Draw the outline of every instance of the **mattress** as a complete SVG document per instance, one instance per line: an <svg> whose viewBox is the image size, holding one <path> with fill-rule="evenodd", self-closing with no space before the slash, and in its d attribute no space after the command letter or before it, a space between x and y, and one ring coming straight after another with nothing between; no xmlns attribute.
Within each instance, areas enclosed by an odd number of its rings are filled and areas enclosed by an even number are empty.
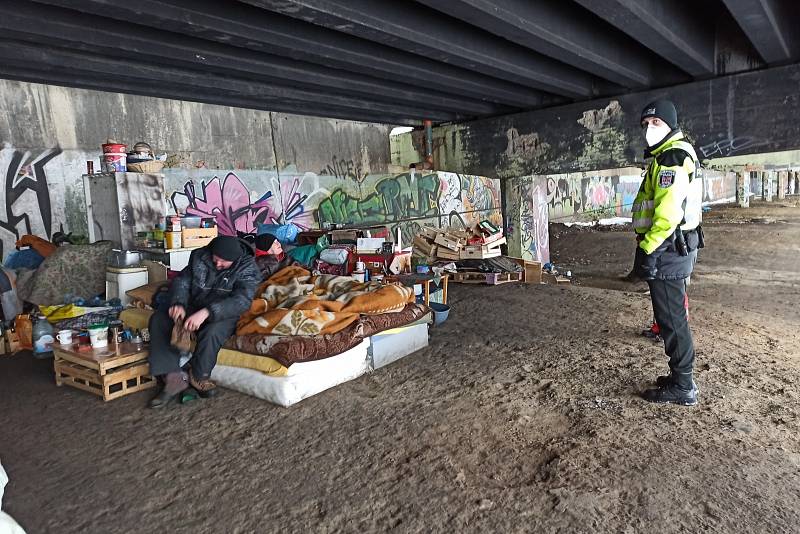
<svg viewBox="0 0 800 534"><path fill-rule="evenodd" d="M211 378L220 386L246 394L286 407L293 405L301 400L364 374L370 370L369 348L371 340L367 339L355 347L338 355L314 361L295 363L287 369L285 376L269 376L260 371L217 364L212 372Z"/></svg>
<svg viewBox="0 0 800 534"><path fill-rule="evenodd" d="M286 407L290 406L308 397L360 376L370 371L383 367L428 345L428 324L424 323L394 329L371 336L352 349L338 355L314 361L296 363L285 369L284 376L272 376L256 370L225 365L218 363L212 372L212 378L221 386Z"/></svg>

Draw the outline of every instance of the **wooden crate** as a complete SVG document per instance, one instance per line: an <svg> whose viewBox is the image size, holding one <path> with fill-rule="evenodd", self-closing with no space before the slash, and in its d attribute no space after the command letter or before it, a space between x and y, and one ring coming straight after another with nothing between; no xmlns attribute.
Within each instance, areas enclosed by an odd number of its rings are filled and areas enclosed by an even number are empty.
<svg viewBox="0 0 800 534"><path fill-rule="evenodd" d="M184 228L182 231L182 248L193 248L206 246L218 235L218 231L216 227L211 228Z"/></svg>
<svg viewBox="0 0 800 534"><path fill-rule="evenodd" d="M95 349L86 352L82 352L54 345L54 367L56 386L66 385L98 395L105 401L111 400L156 386L156 379L149 375L148 351L144 350L136 350L132 344L121 344L119 351L111 349Z"/></svg>
<svg viewBox="0 0 800 534"><path fill-rule="evenodd" d="M522 282L524 276L522 272L512 273L494 273L472 272L458 272L453 275L453 281L460 283L485 284L492 285L498 285L511 282Z"/></svg>
<svg viewBox="0 0 800 534"><path fill-rule="evenodd" d="M508 258L524 268L524 282L530 284L538 284L542 283L542 266L541 262L510 257Z"/></svg>

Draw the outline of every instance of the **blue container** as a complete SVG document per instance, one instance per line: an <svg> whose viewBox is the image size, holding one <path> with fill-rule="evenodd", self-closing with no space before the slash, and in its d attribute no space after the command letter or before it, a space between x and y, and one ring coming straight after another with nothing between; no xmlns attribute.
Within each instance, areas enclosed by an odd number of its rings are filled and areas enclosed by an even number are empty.
<svg viewBox="0 0 800 534"><path fill-rule="evenodd" d="M434 326L439 325L446 321L449 315L450 308L448 305L435 302L430 302L429 306L433 312L434 316Z"/></svg>

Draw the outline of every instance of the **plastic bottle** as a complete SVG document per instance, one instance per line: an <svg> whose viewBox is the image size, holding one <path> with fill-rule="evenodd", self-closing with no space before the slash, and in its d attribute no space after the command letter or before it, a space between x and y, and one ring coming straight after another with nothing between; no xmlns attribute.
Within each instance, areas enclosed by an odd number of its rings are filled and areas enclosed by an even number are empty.
<svg viewBox="0 0 800 534"><path fill-rule="evenodd" d="M45 316L39 315L32 328L32 336L34 356L37 358L42 359L53 357L52 346L54 342L54 330Z"/></svg>

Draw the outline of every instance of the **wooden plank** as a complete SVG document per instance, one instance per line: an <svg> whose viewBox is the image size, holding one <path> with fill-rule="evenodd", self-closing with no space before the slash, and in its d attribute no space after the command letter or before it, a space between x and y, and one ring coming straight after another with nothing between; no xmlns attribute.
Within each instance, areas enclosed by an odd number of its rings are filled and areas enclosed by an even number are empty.
<svg viewBox="0 0 800 534"><path fill-rule="evenodd" d="M132 354L116 356L100 362L100 374L102 375L112 371L113 369L127 365L131 363L142 361L147 361L149 354L149 350L143 350Z"/></svg>
<svg viewBox="0 0 800 534"><path fill-rule="evenodd" d="M434 241L436 244L449 249L458 252L464 244L466 242L459 239L453 239L443 234L439 234Z"/></svg>
<svg viewBox="0 0 800 534"><path fill-rule="evenodd" d="M146 390L154 387L158 384L155 379L151 377L149 381L144 381L149 377L143 376L138 378L137 384L133 386L128 386L124 381L122 384L122 389L115 392L109 392L104 398L105 401L109 401L120 397ZM107 387L110 387L117 384L111 384Z"/></svg>

